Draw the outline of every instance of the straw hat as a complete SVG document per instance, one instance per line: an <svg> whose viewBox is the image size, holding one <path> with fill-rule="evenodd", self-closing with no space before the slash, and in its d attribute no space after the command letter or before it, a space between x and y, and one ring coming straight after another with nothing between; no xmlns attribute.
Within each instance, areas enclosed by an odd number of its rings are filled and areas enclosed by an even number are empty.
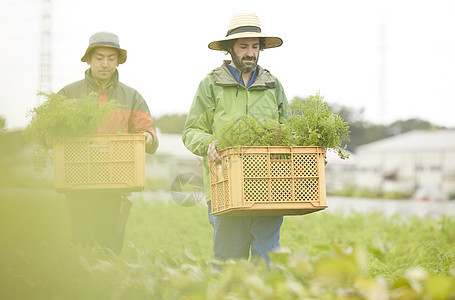
<svg viewBox="0 0 455 300"><path fill-rule="evenodd" d="M227 33L225 38L217 41L212 42L207 46L213 50L222 50L220 43L221 42L234 39L243 38L249 38L254 37L265 38L265 48L270 48L277 47L281 46L283 42L281 38L266 35L261 32L260 24L259 19L257 15L253 13L240 13L233 16L230 22Z"/></svg>
<svg viewBox="0 0 455 300"><path fill-rule="evenodd" d="M118 36L112 33L108 32L97 32L91 36L89 41L89 45L84 55L81 59L82 62L87 62L88 57L91 50L97 47L105 47L114 48L119 50L119 59L118 64L122 64L126 61L127 57L127 51L121 48L120 47L119 40Z"/></svg>

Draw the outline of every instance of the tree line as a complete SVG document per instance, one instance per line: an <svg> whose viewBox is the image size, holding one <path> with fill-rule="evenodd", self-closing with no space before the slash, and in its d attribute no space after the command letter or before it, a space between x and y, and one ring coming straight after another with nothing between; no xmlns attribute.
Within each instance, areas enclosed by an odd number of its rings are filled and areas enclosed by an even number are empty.
<svg viewBox="0 0 455 300"><path fill-rule="evenodd" d="M414 118L403 120L399 120L387 125L375 124L364 119L363 114L363 109L355 109L347 106L333 105L329 105L330 109L349 123L350 129L350 140L347 144L347 151L355 152L356 147L385 138L413 130L442 129L446 129L446 127L436 125L422 119ZM167 114L155 119L155 125L161 133L170 134L180 134L182 133L187 116L186 114ZM0 115L0 134L6 132L6 119ZM305 99L296 98L297 101L304 101Z"/></svg>
<svg viewBox="0 0 455 300"><path fill-rule="evenodd" d="M330 109L337 114L341 116L344 120L348 122L350 127L350 140L347 144L347 151L355 152L356 147L382 139L413 130L446 129L445 127L439 126L418 118L413 118L405 120L398 120L387 125L379 124L375 124L364 119L363 113L363 109L355 109L347 106L333 105L329 105ZM172 134L181 134L186 120L187 114L170 114L168 115L163 115L155 120L155 126L159 129L161 133ZM304 101L304 99L297 99L297 101Z"/></svg>

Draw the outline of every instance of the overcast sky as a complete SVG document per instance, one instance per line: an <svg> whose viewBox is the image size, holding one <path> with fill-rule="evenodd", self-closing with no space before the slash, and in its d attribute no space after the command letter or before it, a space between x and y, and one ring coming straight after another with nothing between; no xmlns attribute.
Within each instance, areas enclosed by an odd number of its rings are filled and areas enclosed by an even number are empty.
<svg viewBox="0 0 455 300"><path fill-rule="evenodd" d="M89 36L98 31L112 31L119 36L121 46L128 51L128 61L119 67L120 80L138 90L148 103L152 116L157 117L167 114L187 112L200 81L212 69L220 65L227 57L221 52L208 49L208 43L224 37L232 14L238 12L253 12L258 13L263 33L280 36L284 41L283 46L261 52L259 62L282 82L289 100L314 94L319 90L328 103L348 106L357 109L364 108L364 118L372 122L387 124L399 119L421 118L442 126L455 127L455 1L426 0L290 1L219 1L207 0L179 1L52 0L52 91L56 92L69 83L81 79L88 66L80 60L88 45ZM27 111L39 104L36 95L39 85L40 41L42 14L42 0L1 0L0 5L0 95L1 115L7 119L8 128L24 127L28 122Z"/></svg>

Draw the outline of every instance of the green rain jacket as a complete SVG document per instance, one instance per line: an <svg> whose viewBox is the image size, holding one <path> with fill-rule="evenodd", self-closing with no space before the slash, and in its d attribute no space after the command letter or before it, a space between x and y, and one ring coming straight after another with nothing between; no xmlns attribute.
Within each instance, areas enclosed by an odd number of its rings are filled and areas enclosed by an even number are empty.
<svg viewBox="0 0 455 300"><path fill-rule="evenodd" d="M226 60L221 66L215 69L204 78L200 84L196 93L185 124L182 136L183 144L194 154L203 157L203 171L206 200L210 202L210 184L207 151L208 147L207 140L219 131L228 120L247 114L261 121L272 119L282 122L286 119L289 113L289 106L281 83L268 71L258 66L256 81L247 89L237 82L226 65L231 62Z"/></svg>

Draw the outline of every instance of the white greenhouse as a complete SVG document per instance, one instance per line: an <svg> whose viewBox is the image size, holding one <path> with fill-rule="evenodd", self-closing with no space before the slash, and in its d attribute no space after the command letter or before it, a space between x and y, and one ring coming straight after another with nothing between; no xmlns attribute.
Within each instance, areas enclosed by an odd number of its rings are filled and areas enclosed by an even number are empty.
<svg viewBox="0 0 455 300"><path fill-rule="evenodd" d="M353 180L357 186L376 189L388 190L416 191L424 189L431 189L440 192L447 197L453 197L455 193L455 130L415 130L360 146L356 150L355 170Z"/></svg>

